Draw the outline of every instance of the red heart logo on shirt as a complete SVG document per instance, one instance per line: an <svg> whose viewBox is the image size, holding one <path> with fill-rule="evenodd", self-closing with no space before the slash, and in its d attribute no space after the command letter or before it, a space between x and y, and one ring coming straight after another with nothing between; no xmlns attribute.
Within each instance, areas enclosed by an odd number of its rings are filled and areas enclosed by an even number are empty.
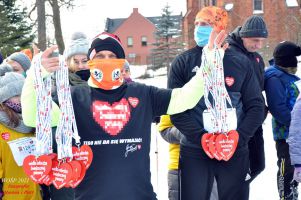
<svg viewBox="0 0 301 200"><path fill-rule="evenodd" d="M226 84L230 87L234 84L235 81L233 77L226 77L225 80Z"/></svg>
<svg viewBox="0 0 301 200"><path fill-rule="evenodd" d="M131 114L129 104L127 100L126 99L122 99L118 102L116 102L111 105L107 102L99 101L94 101L92 105L93 115L94 119L109 135L114 136L118 135L120 132L128 122Z"/></svg>
<svg viewBox="0 0 301 200"><path fill-rule="evenodd" d="M10 134L6 132L4 133L2 133L1 136L3 139L7 141L8 139L9 141L10 135Z"/></svg>
<svg viewBox="0 0 301 200"><path fill-rule="evenodd" d="M131 105L135 108L139 103L139 99L135 97L129 97L128 100Z"/></svg>

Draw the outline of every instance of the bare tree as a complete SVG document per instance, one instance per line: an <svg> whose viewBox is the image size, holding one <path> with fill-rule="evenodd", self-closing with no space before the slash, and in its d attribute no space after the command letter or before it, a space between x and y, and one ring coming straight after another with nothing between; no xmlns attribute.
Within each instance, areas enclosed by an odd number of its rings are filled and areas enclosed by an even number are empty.
<svg viewBox="0 0 301 200"><path fill-rule="evenodd" d="M35 4L29 13L29 18L31 16L32 12L34 12L36 8L37 10L37 17L36 21L38 25L38 46L41 50L45 50L47 46L46 21L46 17L51 17L54 27L55 34L54 32L56 42L58 46L59 51L61 54L63 53L65 48L62 31L61 22L60 9L63 7L69 8L73 8L74 6L73 4L74 0L36 0ZM46 2L48 2L52 9L52 14L47 14L45 11Z"/></svg>
<svg viewBox="0 0 301 200"><path fill-rule="evenodd" d="M58 0L49 0L49 2L52 8L53 15L52 17L54 26L55 34L56 43L57 43L60 54L63 54L65 48L62 31L61 24L60 12L60 8L58 2Z"/></svg>
<svg viewBox="0 0 301 200"><path fill-rule="evenodd" d="M46 22L45 5L45 0L36 0L36 4L35 6L37 9L37 14L38 32L38 46L40 50L44 51L46 48Z"/></svg>

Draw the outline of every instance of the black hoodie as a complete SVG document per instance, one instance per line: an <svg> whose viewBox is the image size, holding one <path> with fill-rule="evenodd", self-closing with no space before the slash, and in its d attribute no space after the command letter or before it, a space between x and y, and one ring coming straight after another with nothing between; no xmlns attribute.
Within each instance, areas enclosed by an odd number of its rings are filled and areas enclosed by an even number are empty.
<svg viewBox="0 0 301 200"><path fill-rule="evenodd" d="M262 123L264 115L264 102L261 96L261 90L255 75L254 71L251 66L253 65L248 57L242 53L236 52L235 47L231 47L226 50L223 61L224 71L224 77L233 81L229 87L226 83L226 88L230 96L233 105L236 109L237 117L238 121L237 128L240 137L238 147L236 154L242 150L247 151L247 145L249 140L253 135L255 131ZM201 137L206 131L204 128L202 114L206 107L204 100L204 98L202 98L194 109L189 110L183 113L172 115L171 119L173 123L180 131L184 136L180 143L183 148L189 148L191 153L193 151L202 156L206 156L201 147L200 143ZM201 65L202 48L196 47L177 56L173 62L168 77L168 87L173 88L182 87L187 82L188 82L195 73L196 69Z"/></svg>
<svg viewBox="0 0 301 200"><path fill-rule="evenodd" d="M256 52L250 52L244 47L243 42L240 36L239 35L239 30L242 28L239 26L228 36L227 41L232 49L235 51L240 52L249 58L253 65L253 70L254 68L255 73L260 85L261 89L264 90L264 71L265 65L262 57Z"/></svg>

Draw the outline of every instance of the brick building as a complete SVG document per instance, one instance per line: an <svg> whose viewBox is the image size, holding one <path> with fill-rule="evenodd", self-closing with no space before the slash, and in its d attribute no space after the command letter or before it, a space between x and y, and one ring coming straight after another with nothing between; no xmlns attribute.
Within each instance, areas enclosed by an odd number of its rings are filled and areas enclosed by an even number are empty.
<svg viewBox="0 0 301 200"><path fill-rule="evenodd" d="M152 47L154 49L153 43L155 43L155 36L156 28L159 22L160 22L161 16L157 17L145 17L138 12L138 8L133 8L133 12L131 14L128 18L123 18L113 19L107 18L105 30L108 32L113 33L119 36L123 45L126 55L126 59L132 64L141 65L150 64L151 62L150 56ZM171 19L178 29L181 29L182 19L182 15L172 15Z"/></svg>
<svg viewBox="0 0 301 200"><path fill-rule="evenodd" d="M264 47L261 52L265 59L266 60L270 58L274 48L277 43L284 40L289 40L301 44L301 12L300 10L301 0L227 0L187 0L187 11L183 19L183 36L187 48L192 48L195 44L193 39L194 23L194 18L199 10L204 6L213 5L224 8L228 11L229 18L228 31L231 32L236 27L243 24L244 20L249 16L254 14L262 16L266 22L269 33L269 36Z"/></svg>

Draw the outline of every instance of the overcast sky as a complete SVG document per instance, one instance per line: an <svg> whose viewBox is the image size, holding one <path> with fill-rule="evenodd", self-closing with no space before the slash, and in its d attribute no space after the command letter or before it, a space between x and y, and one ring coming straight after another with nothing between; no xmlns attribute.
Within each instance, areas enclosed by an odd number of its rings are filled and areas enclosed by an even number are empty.
<svg viewBox="0 0 301 200"><path fill-rule="evenodd" d="M138 8L139 13L147 17L156 16L160 16L164 7L168 3L173 15L177 15L181 13L186 14L186 0L75 0L76 7L72 10L62 10L61 13L62 28L65 41L69 39L71 34L75 31L83 31L91 38L98 33L103 31L105 26L105 22L106 18L126 18L131 14L134 7ZM33 0L19 0L26 4L30 6L30 1L33 2Z"/></svg>

